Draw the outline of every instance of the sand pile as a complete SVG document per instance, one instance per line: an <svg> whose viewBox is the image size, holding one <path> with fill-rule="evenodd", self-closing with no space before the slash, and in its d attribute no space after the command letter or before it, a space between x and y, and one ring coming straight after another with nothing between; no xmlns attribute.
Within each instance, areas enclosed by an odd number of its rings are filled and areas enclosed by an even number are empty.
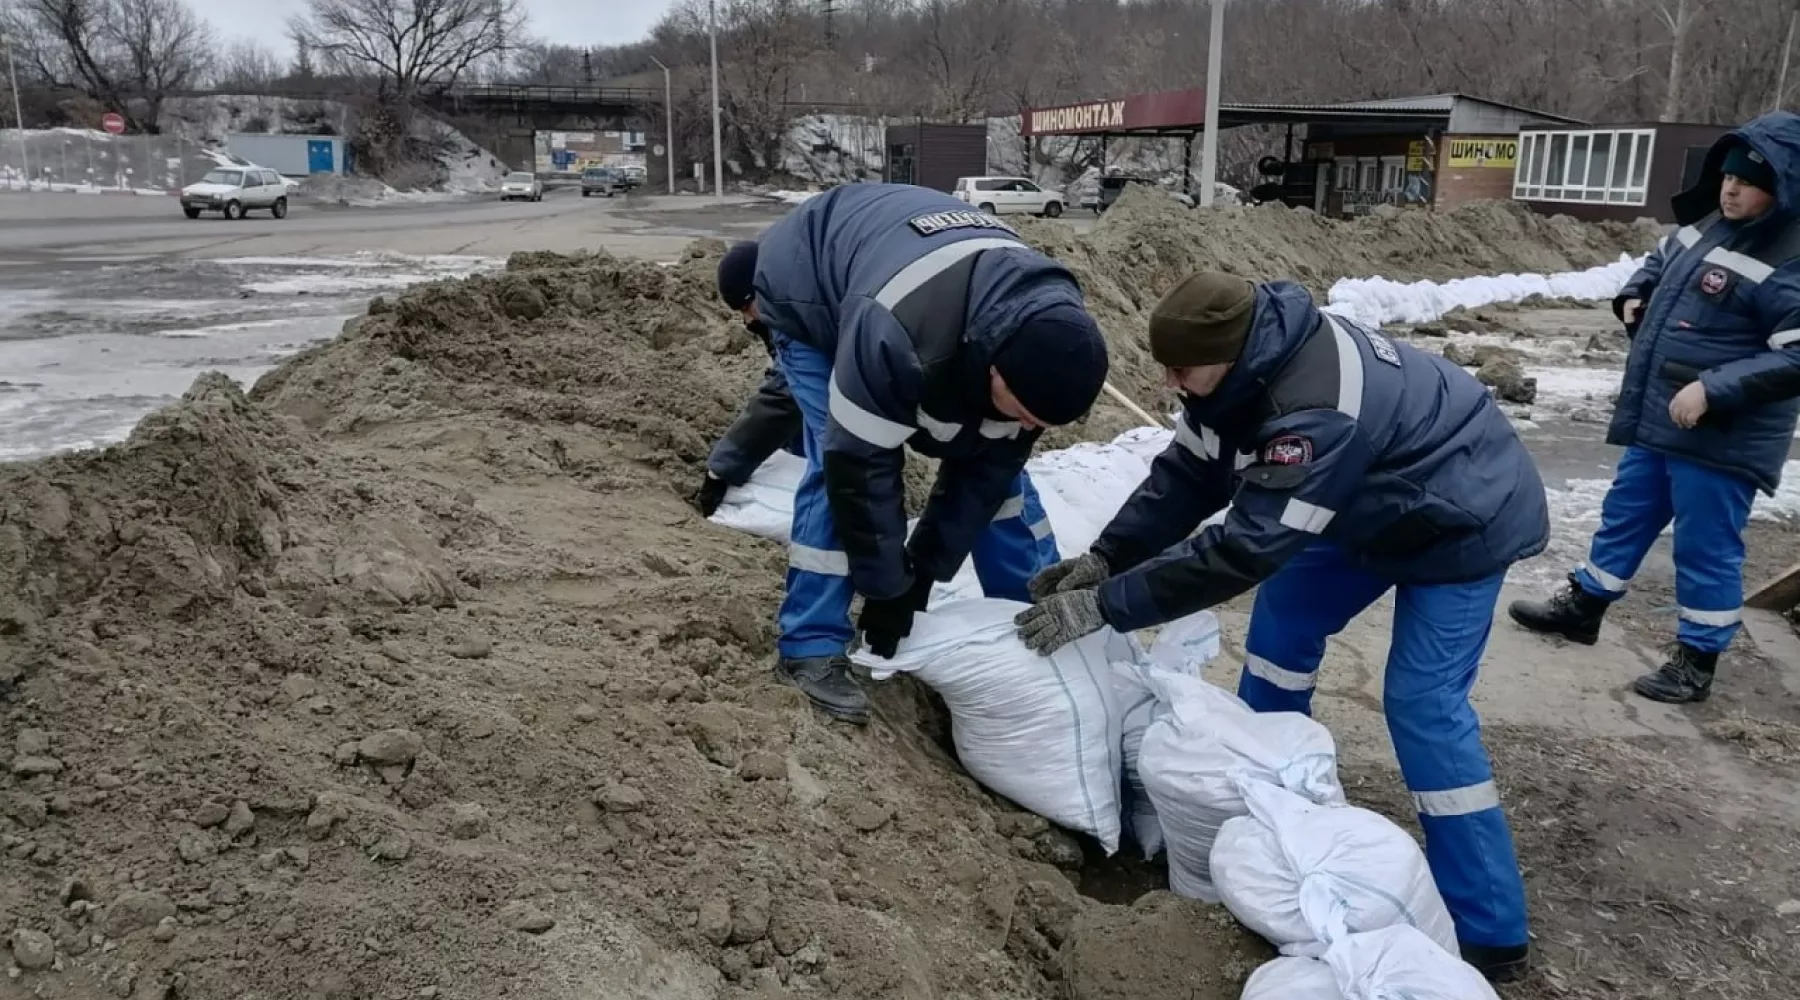
<svg viewBox="0 0 1800 1000"><path fill-rule="evenodd" d="M682 502L705 452L762 368L765 356L710 294L717 242L701 242L673 268L595 257L518 256L502 274L426 285L375 303L334 342L293 358L246 395L214 375L107 452L0 467L0 704L7 766L0 778L0 929L32 995L53 998L537 998L762 996L1229 999L1267 950L1213 911L1159 897L1127 909L1076 892L1082 845L975 787L942 748L942 722L910 683L880 686L877 723L862 731L826 723L767 673L785 555L779 548L702 523ZM1152 222L1136 245L1110 217L1094 241L1056 246L1083 271L1109 331L1123 346L1160 279L1199 254Z"/></svg>
<svg viewBox="0 0 1800 1000"><path fill-rule="evenodd" d="M1029 238L1078 273L1091 309L1107 332L1111 347L1113 383L1148 407L1162 403L1161 374L1144 349L1143 333L1149 312L1170 286L1199 268L1217 268L1257 280L1290 279L1306 285L1320 303L1338 278L1383 276L1402 282L1510 272L1550 273L1586 268L1616 260L1620 253L1644 254L1662 234L1651 224L1585 224L1566 217L1545 218L1510 202L1478 202L1447 212L1387 211L1350 221L1331 220L1309 211L1281 207L1227 205L1208 210L1173 209L1167 197L1147 189L1128 188L1097 224L1091 236L1077 238L1069 227L1027 220L1020 227ZM1140 422L1109 404L1101 408L1083 435L1127 429ZM1053 436L1058 443L1075 439L1066 432Z"/></svg>

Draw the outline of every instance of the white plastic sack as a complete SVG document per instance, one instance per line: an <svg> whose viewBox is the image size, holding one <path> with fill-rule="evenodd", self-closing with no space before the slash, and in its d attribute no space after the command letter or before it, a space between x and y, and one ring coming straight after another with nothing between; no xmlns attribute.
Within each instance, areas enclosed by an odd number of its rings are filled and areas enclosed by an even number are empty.
<svg viewBox="0 0 1800 1000"><path fill-rule="evenodd" d="M709 520L716 524L786 544L790 536L795 493L805 470L805 459L782 450L775 453L756 470L744 486L730 488Z"/></svg>
<svg viewBox="0 0 1800 1000"><path fill-rule="evenodd" d="M1107 629L1069 645L1047 658L1036 655L1018 640L1013 619L1025 604L997 599L973 599L949 604L915 616L911 636L901 641L893 658L881 659L862 652L855 657L879 681L899 672L911 673L942 696L952 716L953 741L962 764L981 784L1060 826L1093 835L1110 856L1120 841L1120 709L1108 668L1109 656L1129 662L1136 655L1129 640Z"/></svg>
<svg viewBox="0 0 1800 1000"><path fill-rule="evenodd" d="M1220 643L1219 621L1211 611L1201 611L1160 628L1147 658L1149 664L1113 662L1113 678L1124 712L1121 722L1121 748L1124 767L1124 801L1125 827L1149 861L1162 852L1165 840L1155 810L1141 779L1138 762L1142 741L1149 726L1167 710L1144 675L1149 670L1169 670L1198 679L1202 668L1218 654Z"/></svg>
<svg viewBox="0 0 1800 1000"><path fill-rule="evenodd" d="M1316 957L1345 935L1378 930L1400 924L1413 926L1452 955L1457 947L1453 925L1418 844L1403 830L1379 814L1353 806L1320 806L1284 789L1256 781L1244 781L1243 796L1250 814L1225 821L1211 852L1211 872L1222 901L1240 921L1276 945L1284 954Z"/></svg>
<svg viewBox="0 0 1800 1000"><path fill-rule="evenodd" d="M1300 957L1278 957L1258 967L1245 984L1239 1000L1346 1000L1331 966L1319 959Z"/></svg>
<svg viewBox="0 0 1800 1000"><path fill-rule="evenodd" d="M1441 948L1420 931L1408 925L1398 925L1367 933L1346 935L1327 950L1323 960L1303 957L1279 957L1259 967L1248 980L1239 1000L1500 1000L1479 971Z"/></svg>
<svg viewBox="0 0 1800 1000"><path fill-rule="evenodd" d="M1150 462L1173 438L1167 429L1142 428L1126 432L1110 443L1085 443L1032 456L1027 466L1063 557L1083 554L1148 474ZM717 524L781 542L789 539L795 491L805 468L804 459L780 450L759 467L745 486L731 488L710 520ZM970 591L963 575L971 573L966 563L954 586L941 586L935 593L944 600L956 599Z"/></svg>
<svg viewBox="0 0 1800 1000"><path fill-rule="evenodd" d="M1240 778L1274 784L1319 803L1340 804L1345 800L1336 773L1335 744L1326 728L1300 713L1255 713L1234 695L1203 680L1164 670L1145 675L1169 711L1147 729L1138 760L1139 774L1159 819L1169 856L1170 888L1178 894L1207 902L1221 901L1213 882L1213 843L1223 823L1248 811L1239 787Z"/></svg>
<svg viewBox="0 0 1800 1000"><path fill-rule="evenodd" d="M1418 929L1404 924L1364 933L1351 934L1334 943L1323 958L1332 971L1343 1000L1498 1000L1497 994L1478 970L1439 946Z"/></svg>

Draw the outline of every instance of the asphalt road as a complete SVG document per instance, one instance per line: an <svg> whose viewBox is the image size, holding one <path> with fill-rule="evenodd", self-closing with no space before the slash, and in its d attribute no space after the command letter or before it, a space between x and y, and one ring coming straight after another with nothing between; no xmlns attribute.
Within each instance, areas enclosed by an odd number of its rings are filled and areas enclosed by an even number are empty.
<svg viewBox="0 0 1800 1000"><path fill-rule="evenodd" d="M581 197L577 189L548 190L542 202L502 202L492 196L472 200L365 208L293 204L286 219L277 220L264 213L231 222L210 214L188 221L173 197L0 193L0 265L8 269L123 263L165 257L326 256L362 251L499 256L522 250L576 251L597 249L648 257L671 257L698 236L752 237L786 210L780 204L739 199L720 204L698 197Z"/></svg>

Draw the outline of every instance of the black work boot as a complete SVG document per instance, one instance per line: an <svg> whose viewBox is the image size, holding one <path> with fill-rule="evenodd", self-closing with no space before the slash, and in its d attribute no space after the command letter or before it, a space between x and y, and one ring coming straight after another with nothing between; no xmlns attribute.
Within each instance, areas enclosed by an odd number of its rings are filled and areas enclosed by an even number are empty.
<svg viewBox="0 0 1800 1000"><path fill-rule="evenodd" d="M774 672L779 680L800 690L812 704L834 719L859 725L867 724L869 717L869 703L867 697L850 673L850 663L847 657L841 655L828 657L798 658L778 658Z"/></svg>
<svg viewBox="0 0 1800 1000"><path fill-rule="evenodd" d="M1566 585L1546 599L1538 601L1518 600L1509 605L1509 615L1520 625L1534 632L1560 636L1577 643L1592 645L1597 642L1601 623L1609 602L1586 592L1571 573Z"/></svg>
<svg viewBox="0 0 1800 1000"><path fill-rule="evenodd" d="M1529 970L1529 945L1505 946L1488 946L1459 943L1459 949L1463 960L1478 971L1492 983L1507 983L1523 979Z"/></svg>
<svg viewBox="0 0 1800 1000"><path fill-rule="evenodd" d="M1678 642L1669 659L1654 672L1638 678L1633 685L1635 692L1648 699L1662 703L1677 704L1702 702L1708 698L1715 671L1718 654L1702 652Z"/></svg>

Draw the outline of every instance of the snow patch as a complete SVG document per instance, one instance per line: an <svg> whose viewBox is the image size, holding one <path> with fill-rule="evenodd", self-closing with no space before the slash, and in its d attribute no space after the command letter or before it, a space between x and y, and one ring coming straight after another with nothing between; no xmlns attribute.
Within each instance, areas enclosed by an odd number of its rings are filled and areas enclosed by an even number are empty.
<svg viewBox="0 0 1800 1000"><path fill-rule="evenodd" d="M1384 278L1340 279L1329 291L1326 310L1375 328L1388 323L1419 323L1435 321L1457 307L1474 308L1498 302L1517 302L1533 296L1587 300L1610 300L1642 265L1644 259L1622 254L1616 262L1582 271L1548 274L1509 274L1463 278L1441 283L1429 281L1403 283Z"/></svg>
<svg viewBox="0 0 1800 1000"><path fill-rule="evenodd" d="M1527 368L1524 374L1537 380L1538 400L1550 400L1565 403L1581 403L1596 402L1608 404L1621 386L1622 372L1617 369L1547 367L1543 368Z"/></svg>

